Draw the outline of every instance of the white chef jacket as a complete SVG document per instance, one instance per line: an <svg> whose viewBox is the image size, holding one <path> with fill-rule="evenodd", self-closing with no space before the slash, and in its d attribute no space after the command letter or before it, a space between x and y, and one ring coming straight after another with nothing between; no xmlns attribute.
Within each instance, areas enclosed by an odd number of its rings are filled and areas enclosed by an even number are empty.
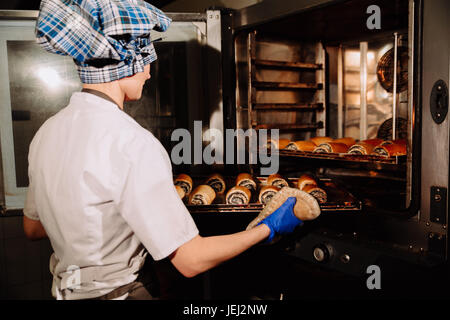
<svg viewBox="0 0 450 320"><path fill-rule="evenodd" d="M179 197L173 184L171 162L167 152L155 137L110 101L89 93L76 92L72 95L69 105L44 123L31 142L29 153L29 186L24 212L29 219L40 220L46 231L54 250L49 266L54 277L52 292L55 297L65 299L81 299L101 296L120 286L134 281L145 257L144 246L155 260L163 259L183 244L198 235L198 230L190 214Z"/></svg>

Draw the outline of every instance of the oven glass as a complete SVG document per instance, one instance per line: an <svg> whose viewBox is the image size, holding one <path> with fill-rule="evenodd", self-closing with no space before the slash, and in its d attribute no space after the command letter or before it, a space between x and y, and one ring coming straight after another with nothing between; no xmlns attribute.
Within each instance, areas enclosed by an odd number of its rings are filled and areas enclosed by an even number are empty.
<svg viewBox="0 0 450 320"><path fill-rule="evenodd" d="M67 105L72 93L80 90L81 86L74 64L70 58L51 54L43 50L33 41L11 41L6 42L7 47L9 83L12 117L16 186L19 188L28 186L27 162L28 149L32 139L39 128L46 120Z"/></svg>

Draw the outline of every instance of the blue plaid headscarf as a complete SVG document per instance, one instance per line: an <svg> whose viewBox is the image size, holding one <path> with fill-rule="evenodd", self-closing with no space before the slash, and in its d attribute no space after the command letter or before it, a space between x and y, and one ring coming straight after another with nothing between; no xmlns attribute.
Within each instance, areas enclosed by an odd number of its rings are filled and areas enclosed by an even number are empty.
<svg viewBox="0 0 450 320"><path fill-rule="evenodd" d="M36 25L36 42L47 51L58 54L71 56L76 64L80 78L83 83L102 83L114 81L144 71L144 66L158 59L149 33L152 29L163 32L169 27L171 20L159 9L141 0L42 0L39 15Z"/></svg>

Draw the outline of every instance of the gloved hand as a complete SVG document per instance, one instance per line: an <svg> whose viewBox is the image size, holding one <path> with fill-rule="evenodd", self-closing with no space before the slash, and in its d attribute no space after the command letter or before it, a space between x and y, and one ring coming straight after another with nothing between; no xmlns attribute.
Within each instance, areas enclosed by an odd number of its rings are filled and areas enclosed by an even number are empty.
<svg viewBox="0 0 450 320"><path fill-rule="evenodd" d="M298 219L294 214L293 210L297 200L295 197L289 197L281 206L270 215L259 223L258 225L262 223L267 225L271 231L271 232L266 242L271 242L276 234L284 234L292 232L295 228L297 226L303 223L302 220Z"/></svg>

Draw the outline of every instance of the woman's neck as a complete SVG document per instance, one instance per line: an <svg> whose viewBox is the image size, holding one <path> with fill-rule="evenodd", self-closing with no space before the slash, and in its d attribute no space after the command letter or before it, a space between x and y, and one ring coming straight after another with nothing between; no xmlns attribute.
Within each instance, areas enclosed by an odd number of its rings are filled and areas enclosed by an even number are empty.
<svg viewBox="0 0 450 320"><path fill-rule="evenodd" d="M105 94L110 97L113 101L115 101L119 108L123 110L123 105L125 97L125 95L122 90L118 82L116 80L112 82L96 84L83 84L83 88L95 90L99 91Z"/></svg>

